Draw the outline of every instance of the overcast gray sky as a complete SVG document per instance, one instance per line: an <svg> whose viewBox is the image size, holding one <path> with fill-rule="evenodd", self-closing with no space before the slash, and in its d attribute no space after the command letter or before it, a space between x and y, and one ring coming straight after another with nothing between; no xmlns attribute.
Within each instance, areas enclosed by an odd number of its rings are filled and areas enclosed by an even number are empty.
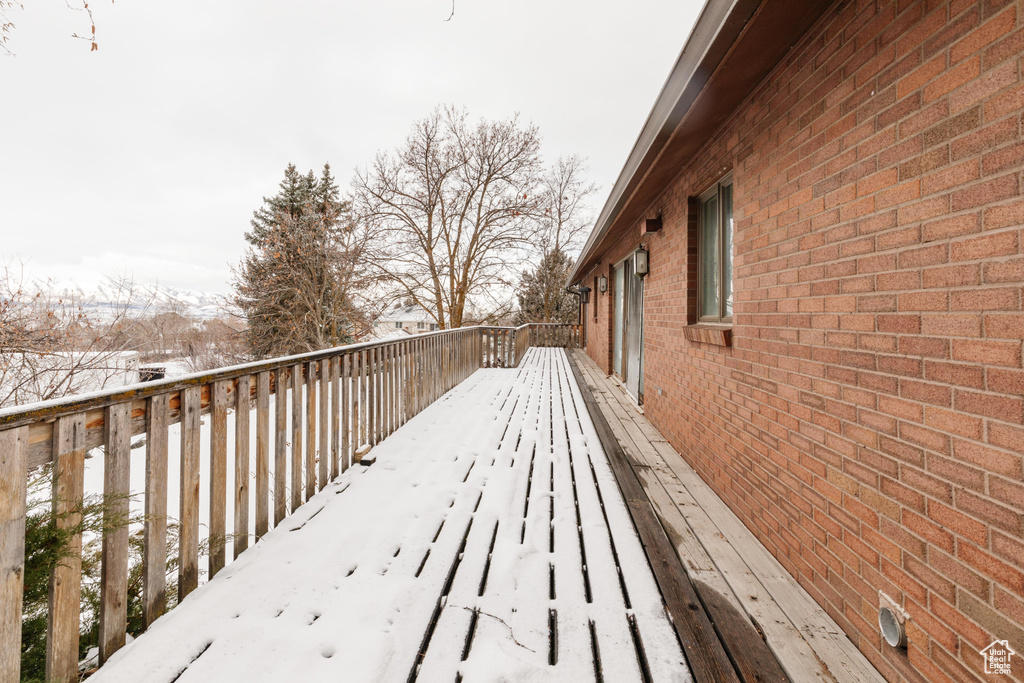
<svg viewBox="0 0 1024 683"><path fill-rule="evenodd" d="M545 160L577 152L589 158L590 177L599 187L594 209L602 205L704 1L700 0L563 1L551 0L458 0L450 20L451 0L292 0L288 2L237 0L154 2L143 0L93 0L99 51L69 35L88 33L88 19L59 0L32 0L7 15L17 25L8 42L16 57L0 57L0 251L5 263L25 259L31 276L72 280L88 287L102 276L131 274L138 281L218 293L229 292L230 266L240 261L250 214L276 187L289 161L304 171L329 161L344 190L355 168L369 163L377 151L401 144L413 122L442 102L465 106L473 117L506 118L515 113L541 127Z"/></svg>

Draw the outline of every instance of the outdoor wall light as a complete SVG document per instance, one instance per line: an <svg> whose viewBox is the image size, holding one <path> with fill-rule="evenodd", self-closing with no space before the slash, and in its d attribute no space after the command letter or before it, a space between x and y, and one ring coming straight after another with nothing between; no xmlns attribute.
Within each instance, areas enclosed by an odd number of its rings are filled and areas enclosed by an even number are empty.
<svg viewBox="0 0 1024 683"><path fill-rule="evenodd" d="M599 292L604 293L608 290L608 282L607 277L602 275L598 279L598 288Z"/></svg>
<svg viewBox="0 0 1024 683"><path fill-rule="evenodd" d="M633 253L634 263L634 273L641 278L647 275L649 271L649 253L641 246Z"/></svg>
<svg viewBox="0 0 1024 683"><path fill-rule="evenodd" d="M592 291L591 288L582 285L577 288L579 294L581 303L585 304L589 303L589 293Z"/></svg>

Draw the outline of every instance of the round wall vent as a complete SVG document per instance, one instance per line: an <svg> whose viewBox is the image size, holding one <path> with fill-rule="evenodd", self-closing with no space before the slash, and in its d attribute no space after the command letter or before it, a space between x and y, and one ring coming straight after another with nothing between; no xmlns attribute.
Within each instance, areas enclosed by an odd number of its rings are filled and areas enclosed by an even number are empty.
<svg viewBox="0 0 1024 683"><path fill-rule="evenodd" d="M882 607L879 611L879 626L884 639L890 645L894 647L906 647L906 636L904 628L894 611L888 607Z"/></svg>

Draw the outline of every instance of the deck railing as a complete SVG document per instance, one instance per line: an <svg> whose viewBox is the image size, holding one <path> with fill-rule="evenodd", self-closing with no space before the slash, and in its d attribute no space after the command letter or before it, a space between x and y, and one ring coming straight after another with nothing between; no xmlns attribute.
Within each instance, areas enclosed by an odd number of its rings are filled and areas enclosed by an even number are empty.
<svg viewBox="0 0 1024 683"><path fill-rule="evenodd" d="M19 680L27 481L33 469L52 463L54 517L57 524L74 529L84 496L86 451L102 446L104 515L124 520L129 512L132 436L145 434L145 485L143 529L143 616L146 627L164 612L166 590L168 499L168 470L175 454L179 473L177 595L182 599L198 586L200 573L200 485L208 486L207 571L210 578L225 566L228 542L235 557L352 464L401 425L481 367L516 367L530 346L579 346L580 328L575 325L528 324L518 328L474 327L428 333L398 340L356 344L0 411L0 683ZM46 681L77 681L82 580L80 556L74 554L58 565L50 580L47 644ZM124 522L107 524L102 538L99 625L99 658L104 661L126 643L130 529ZM232 491L227 490L229 421L234 421ZM169 453L169 426L179 422L179 454ZM201 473L202 442L209 439L207 472ZM250 442L251 413L255 412L255 450ZM230 530L227 509L229 495L234 504ZM73 540L73 549L81 551L81 536ZM205 430L200 415L210 414Z"/></svg>

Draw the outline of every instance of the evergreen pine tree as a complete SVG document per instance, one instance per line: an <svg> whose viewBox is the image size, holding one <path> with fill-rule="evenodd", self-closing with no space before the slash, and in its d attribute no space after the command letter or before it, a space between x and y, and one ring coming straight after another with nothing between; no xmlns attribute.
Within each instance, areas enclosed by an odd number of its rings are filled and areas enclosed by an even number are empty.
<svg viewBox="0 0 1024 683"><path fill-rule="evenodd" d="M283 217L298 218L301 214L306 203L307 195L306 181L298 172L294 164L288 164L284 178L279 184L279 193L271 198L263 197L264 205L255 211L250 223L253 229L245 234L246 240L254 246L260 246L274 226L278 224Z"/></svg>
<svg viewBox="0 0 1024 683"><path fill-rule="evenodd" d="M276 197L264 198L264 205L255 211L246 238L252 245L235 274L236 302L245 314L249 325L248 335L250 350L257 357L305 352L350 342L358 315L351 300L352 260L359 257L350 247L348 238L351 228L347 220L348 208L326 163L319 180L312 170L303 177L290 163Z"/></svg>
<svg viewBox="0 0 1024 683"><path fill-rule="evenodd" d="M574 263L573 259L560 249L554 249L544 254L536 269L523 271L517 291L519 309L516 315L516 324L533 322L572 324L577 323L579 314L577 297L565 290L565 285Z"/></svg>

